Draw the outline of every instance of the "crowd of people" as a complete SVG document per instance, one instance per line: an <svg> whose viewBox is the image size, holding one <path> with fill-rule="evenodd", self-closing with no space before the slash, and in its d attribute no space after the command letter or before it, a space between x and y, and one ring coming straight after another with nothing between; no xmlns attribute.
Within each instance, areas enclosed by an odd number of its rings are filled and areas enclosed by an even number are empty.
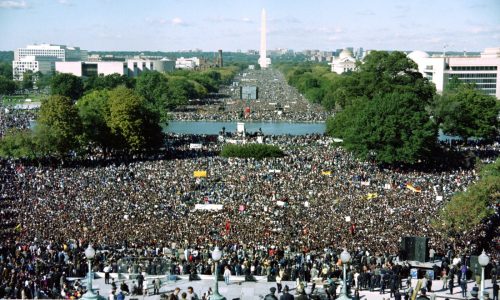
<svg viewBox="0 0 500 300"><path fill-rule="evenodd" d="M211 274L214 270L209 254L215 244L223 248L224 256L220 267L229 266L234 275L277 275L293 280L300 278L307 282L315 268L327 278L338 277L340 269L337 263L340 249L347 247L359 262L360 272L374 272L378 267L393 270L403 236L425 236L430 238L432 248L443 257L451 247L457 255L478 253L476 241L485 235L485 228L478 226L474 236L460 235L451 240L431 226L431 222L443 205L456 192L464 190L479 177L469 169L413 171L382 168L373 163L360 161L334 143L330 138L319 135L267 137L266 143L278 145L287 155L283 158L258 160L225 158L214 155L221 147L214 139L191 136L171 137L169 152L140 160L102 160L95 156L88 165L78 162L64 166L26 164L20 161L4 160L0 161L0 205L2 218L0 260L1 277L0 291L9 296L30 295L80 295L80 290L60 279L66 276L82 276L87 271L82 250L90 243L101 251L95 269L101 271L110 263L116 271L127 257L169 258L168 267L157 267L153 262L141 265L151 274ZM194 209L196 204L222 204L222 210ZM203 149L189 150L191 142L203 142ZM206 171L206 177L196 177L194 171ZM492 259L497 260L499 255L492 252ZM134 272L131 263L125 270Z"/></svg>
<svg viewBox="0 0 500 300"><path fill-rule="evenodd" d="M84 250L89 243L98 249L93 271L107 270L155 275L172 274L214 274L211 252L217 244L224 252L219 266L221 275L228 269L231 275L274 276L279 280L297 280L297 291L316 277L328 282L327 294L333 299L336 292L335 278L340 276L339 254L343 248L349 249L353 258L349 276L353 291L379 289L393 294L403 286L409 271L409 265L399 264L401 239L406 236L424 236L430 238L430 246L445 263L443 268L448 277L460 280L459 268L465 261L453 265L452 258L479 253L478 242L484 243L488 224L482 224L470 233L450 235L431 226L439 211L454 193L463 191L479 178L474 169L431 167L422 170L382 167L372 162L358 160L328 137L320 135L286 136L267 136L265 142L279 146L285 153L286 157L260 160L224 158L216 155L222 146L213 136L170 135L166 150L140 159L94 156L60 165L47 163L34 164L18 160L0 159L0 298L65 298L81 296L86 290L80 281L69 281L66 277L82 277L88 272ZM292 88L287 86L280 72L269 70L258 74L248 71L241 82L265 87L259 90L261 102L253 101L250 119L309 121L324 121L324 112L314 107ZM0 137L10 128L27 128L37 113L0 107ZM499 145L475 145L463 149L473 152L485 162L492 162L500 150ZM233 120L247 103L230 100L224 113L213 115ZM191 115L183 113L175 118L210 119L209 115ZM278 103L282 113L269 108L269 102ZM202 143L202 149L190 149L191 143ZM499 252L491 252L491 260L498 262ZM130 293L144 293L134 286Z"/></svg>
<svg viewBox="0 0 500 300"><path fill-rule="evenodd" d="M265 70L248 70L236 76L233 85L227 86L221 88L221 93L227 97L221 98L217 101L213 101L209 104L193 106L191 110L177 111L172 112L172 117L174 120L197 121L226 121L245 120L249 121L306 122L324 122L329 114L318 104L312 104L301 94L293 87L288 85L282 73L273 69ZM248 99L244 96L240 96L240 87L253 86L258 87L257 99Z"/></svg>
<svg viewBox="0 0 500 300"><path fill-rule="evenodd" d="M0 101L0 138L5 135L7 131L11 128L26 129L30 128L30 121L34 120L36 116L37 112L36 110L23 110L15 109L11 106L4 106Z"/></svg>

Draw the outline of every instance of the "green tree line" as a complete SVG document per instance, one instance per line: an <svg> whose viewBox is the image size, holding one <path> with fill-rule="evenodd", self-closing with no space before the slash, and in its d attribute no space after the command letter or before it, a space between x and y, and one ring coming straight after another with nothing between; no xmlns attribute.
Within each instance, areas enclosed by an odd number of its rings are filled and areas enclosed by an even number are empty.
<svg viewBox="0 0 500 300"><path fill-rule="evenodd" d="M134 152L146 149L155 149L163 146L162 124L166 124L168 110L187 104L188 99L205 97L212 92L216 92L221 84L228 84L239 70L238 66L214 69L204 71L180 71L167 74L154 71L143 72L138 78L130 78L116 74L105 76L82 78L69 74L57 74L50 77L51 95L42 101L36 127L32 130L13 130L0 140L0 157L25 157L34 158L52 155L63 158L70 153L77 153L98 148L107 153L112 150Z"/></svg>

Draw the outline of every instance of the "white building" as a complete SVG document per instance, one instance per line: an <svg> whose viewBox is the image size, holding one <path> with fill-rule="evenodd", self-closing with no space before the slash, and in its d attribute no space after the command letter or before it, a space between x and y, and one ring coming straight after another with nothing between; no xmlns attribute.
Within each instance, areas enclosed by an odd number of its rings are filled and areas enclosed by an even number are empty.
<svg viewBox="0 0 500 300"><path fill-rule="evenodd" d="M352 51L348 49L343 49L339 55L338 57L332 57L332 59L331 63L329 63L331 66L331 71L337 73L337 74L341 74L348 71L354 71L356 68L356 60L353 55Z"/></svg>
<svg viewBox="0 0 500 300"><path fill-rule="evenodd" d="M79 61L88 59L88 54L86 50L82 50L78 47L70 47L63 45L41 44L35 44L33 45L29 45L25 48L19 48L14 51L13 72L13 76L14 80L22 80L24 72L28 70L45 74L55 71L55 61Z"/></svg>
<svg viewBox="0 0 500 300"><path fill-rule="evenodd" d="M55 68L56 72L63 73L69 73L79 77L83 76L87 77L92 76L118 74L133 77L139 76L144 71L150 70L153 71L166 72L173 71L175 62L167 59L157 60L131 59L125 62L117 61L108 61L86 62L79 61L77 62L55 62Z"/></svg>
<svg viewBox="0 0 500 300"><path fill-rule="evenodd" d="M414 51L407 56L418 64L418 71L435 84L437 92L441 93L445 89L446 85L454 76L460 80L467 83L475 83L476 87L489 95L493 95L500 99L500 76L499 72L500 66L500 48L486 48L484 52L479 56L446 56L442 55L434 56L430 56L426 53L422 51Z"/></svg>
<svg viewBox="0 0 500 300"><path fill-rule="evenodd" d="M33 73L41 72L42 74L46 74L52 72L55 68L55 62L57 59L53 57L26 56L21 59L22 60L17 60L13 61L12 65L13 71L13 79L19 81L23 80L23 74L29 70Z"/></svg>
<svg viewBox="0 0 500 300"><path fill-rule="evenodd" d="M195 68L200 66L200 59L196 57L188 58L181 57L176 59L175 68L178 69L195 69Z"/></svg>

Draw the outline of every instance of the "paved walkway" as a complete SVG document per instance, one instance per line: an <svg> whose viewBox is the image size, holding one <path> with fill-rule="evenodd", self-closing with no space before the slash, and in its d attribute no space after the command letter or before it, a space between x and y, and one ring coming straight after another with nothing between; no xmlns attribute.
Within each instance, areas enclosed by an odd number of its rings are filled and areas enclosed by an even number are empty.
<svg viewBox="0 0 500 300"><path fill-rule="evenodd" d="M263 299L266 294L268 294L271 287L276 287L276 283L270 283L262 281L256 282L243 282L234 275L232 281L228 286L223 282L219 282L219 292L229 300L237 299L246 300ZM177 287L181 288L181 293L186 292L188 287L191 286L201 299L202 296L211 286L213 290L213 280L208 279L204 279L196 281L190 281L186 279L182 279L174 282L168 282L163 284L159 294L169 293ZM438 289L427 295L435 294L437 299L444 299L447 297L450 299L466 299L461 297L461 291L460 287L455 287L453 296L449 294L449 290L442 290L442 280L434 280L432 286ZM389 293L381 294L377 289L373 292L365 291L360 291L361 299L372 300L385 300L392 299ZM99 290L100 295L107 297L111 290L111 285L105 285L103 277L93 281L93 287ZM146 296L140 295L138 296L127 296L126 299L146 299L151 300L160 299L160 295L150 295ZM295 282L283 282L283 286L287 285L291 288L291 293L295 295ZM475 285L475 282L469 280L468 287L467 299L471 297L470 292ZM490 280L486 280L486 289L490 294L490 298L492 298L492 285ZM127 279L126 282L131 289L133 284L131 279ZM412 287L416 286L418 280L412 280ZM321 288L317 291L322 295L323 291ZM310 284L305 291L310 292ZM340 285L337 290L338 295L340 291ZM153 279L147 281L151 282Z"/></svg>

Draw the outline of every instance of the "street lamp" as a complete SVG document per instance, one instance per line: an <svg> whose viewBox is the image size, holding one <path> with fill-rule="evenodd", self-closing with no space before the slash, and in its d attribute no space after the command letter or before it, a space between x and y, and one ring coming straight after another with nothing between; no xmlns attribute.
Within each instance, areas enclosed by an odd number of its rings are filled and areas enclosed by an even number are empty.
<svg viewBox="0 0 500 300"><path fill-rule="evenodd" d="M98 295L94 294L92 290L92 275L91 262L95 256L95 251L90 243L88 247L85 251L85 255L87 259L88 265L88 270L89 268L88 275L87 289L86 294L82 295L82 299L87 300L96 300L101 298Z"/></svg>
<svg viewBox="0 0 500 300"><path fill-rule="evenodd" d="M216 246L213 252L212 253L212 259L214 260L215 264L215 282L214 293L210 296L210 300L226 300L225 296L220 295L218 289L218 261L221 259L222 255L222 251Z"/></svg>
<svg viewBox="0 0 500 300"><path fill-rule="evenodd" d="M341 294L339 298L338 299L342 300L347 299L351 299L347 294L346 274L346 266L350 261L351 257L349 253L345 248L344 251L341 253L340 258L342 262L343 268L343 285L341 290Z"/></svg>
<svg viewBox="0 0 500 300"><path fill-rule="evenodd" d="M489 257L486 255L484 250L483 250L481 255L478 257L478 261L482 268L481 279L481 280L480 299L483 300L484 298L485 281L484 274L485 268L489 263Z"/></svg>

